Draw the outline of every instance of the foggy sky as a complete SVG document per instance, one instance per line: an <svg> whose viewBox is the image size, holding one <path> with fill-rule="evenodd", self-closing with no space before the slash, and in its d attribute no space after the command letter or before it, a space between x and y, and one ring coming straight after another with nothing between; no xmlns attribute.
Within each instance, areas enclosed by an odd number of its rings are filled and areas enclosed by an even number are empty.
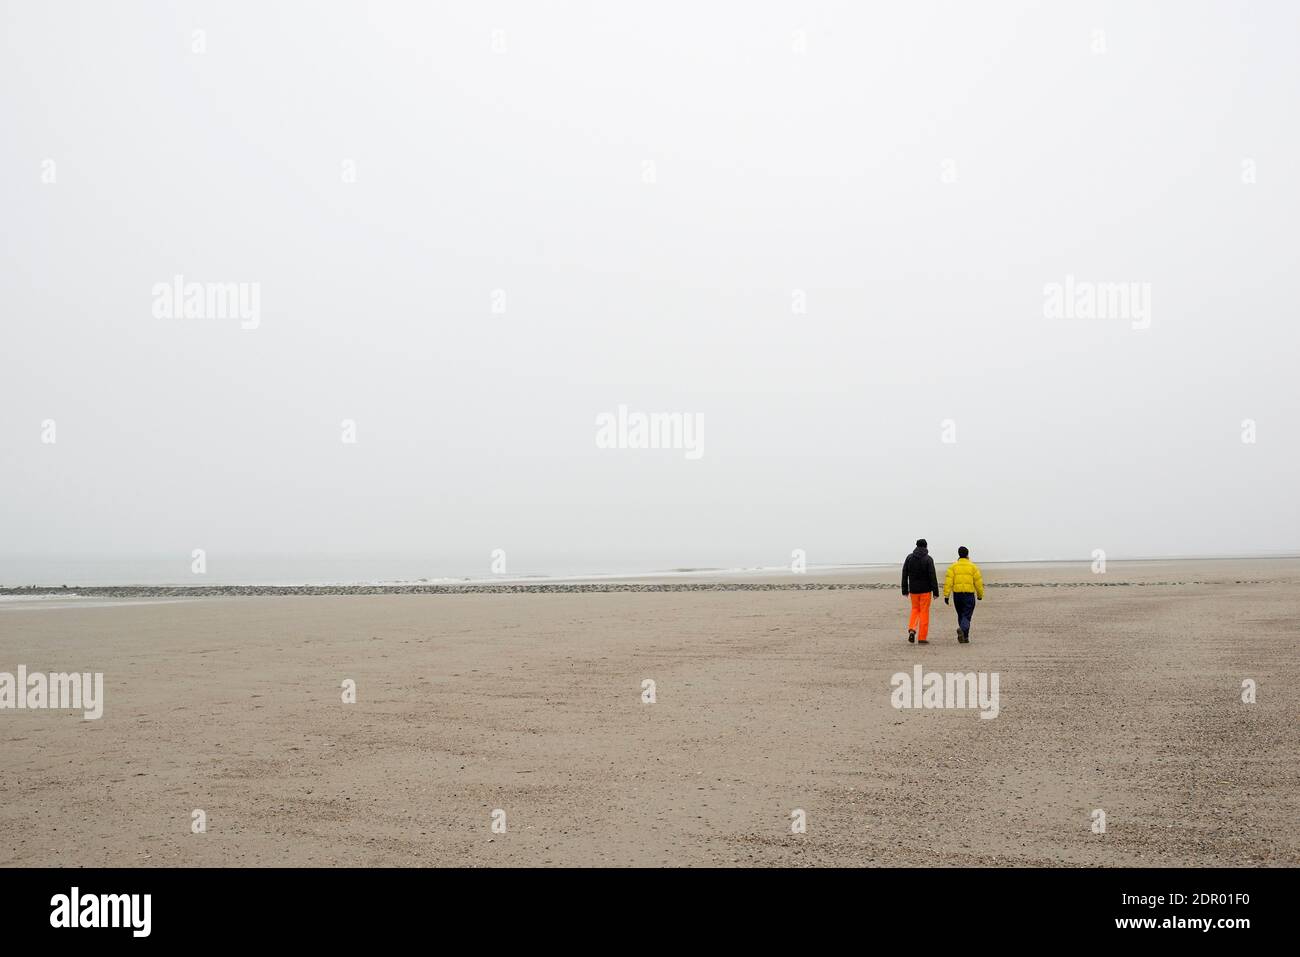
<svg viewBox="0 0 1300 957"><path fill-rule="evenodd" d="M472 567L500 547L517 563L782 564L800 547L812 563L899 559L920 535L942 555L964 542L982 559L1248 554L1300 551L1296 293L1300 7L1286 3L1020 4L42 3L5 0L0 65L0 202L5 213L0 294L0 554L57 556L190 554L434 555ZM596 418L619 408L702 416L703 453L597 447ZM187 281L258 283L260 320L157 318L152 289L180 275ZM1047 318L1044 286L1065 281L1148 284L1151 320ZM342 420L355 421L356 443L340 441Z"/></svg>

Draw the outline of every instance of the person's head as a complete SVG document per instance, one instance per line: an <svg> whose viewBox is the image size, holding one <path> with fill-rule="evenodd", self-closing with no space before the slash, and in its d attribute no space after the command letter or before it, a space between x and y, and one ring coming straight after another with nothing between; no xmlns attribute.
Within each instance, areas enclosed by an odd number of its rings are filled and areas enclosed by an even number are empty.
<svg viewBox="0 0 1300 957"><path fill-rule="evenodd" d="M959 546L958 552L959 558L967 558L969 555L969 549L965 546Z"/></svg>
<svg viewBox="0 0 1300 957"><path fill-rule="evenodd" d="M928 548L927 539L921 538L916 541L916 547L921 548Z"/></svg>

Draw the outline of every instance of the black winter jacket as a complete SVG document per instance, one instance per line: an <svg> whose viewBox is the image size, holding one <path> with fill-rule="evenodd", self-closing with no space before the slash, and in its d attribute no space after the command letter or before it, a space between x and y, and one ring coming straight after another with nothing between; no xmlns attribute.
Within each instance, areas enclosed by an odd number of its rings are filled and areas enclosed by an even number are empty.
<svg viewBox="0 0 1300 957"><path fill-rule="evenodd" d="M903 595L920 594L930 591L935 598L939 597L939 587L935 565L926 548L918 547L903 562L901 585Z"/></svg>

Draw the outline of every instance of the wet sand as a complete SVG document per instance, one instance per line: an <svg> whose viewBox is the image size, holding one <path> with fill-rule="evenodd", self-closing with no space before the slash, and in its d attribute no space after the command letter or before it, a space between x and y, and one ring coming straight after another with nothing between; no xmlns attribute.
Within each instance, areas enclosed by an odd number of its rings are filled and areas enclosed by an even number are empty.
<svg viewBox="0 0 1300 957"><path fill-rule="evenodd" d="M106 598L0 603L0 671L104 671L103 718L85 722L79 712L0 710L0 863L7 865L1032 865L1300 865L1300 560L1112 563L1103 577L1083 565L984 565L989 595L977 608L970 646L955 643L953 610L937 603L930 647L906 644L904 599L891 587L582 591L523 593L220 596L154 603ZM918 664L931 671L999 672L1000 714L982 721L974 710L895 710L889 678ZM736 579L745 584L892 586L895 570ZM207 833L191 834L192 810L206 811ZM1256 704L1240 701L1245 678L1258 683ZM343 679L356 681L357 703L341 702ZM795 808L806 812L807 833L790 832ZM1106 833L1092 833L1093 810L1106 811ZM656 703L642 703L642 680L655 681ZM491 831L493 810L505 811L506 833Z"/></svg>

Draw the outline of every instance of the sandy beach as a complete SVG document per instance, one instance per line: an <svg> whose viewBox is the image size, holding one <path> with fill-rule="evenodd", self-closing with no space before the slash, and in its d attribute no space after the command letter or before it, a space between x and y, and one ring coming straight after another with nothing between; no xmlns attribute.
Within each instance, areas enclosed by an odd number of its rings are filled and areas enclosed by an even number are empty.
<svg viewBox="0 0 1300 957"><path fill-rule="evenodd" d="M745 589L657 588L444 594L275 594L150 601L147 595L7 601L0 605L0 671L104 672L104 714L96 721L70 711L0 710L0 865L269 865L1300 865L1300 559L1115 563L1098 576L1085 564L985 565L988 595L975 614L971 645L955 643L953 610L937 603L930 647L909 646L895 570L744 579ZM896 709L891 702L891 675L924 670L999 673L1001 707L992 721L969 709ZM1257 702L1242 703L1242 680L1257 682ZM206 812L206 833L191 833L194 810ZM356 681L356 703L342 702L344 679ZM791 833L793 811L803 810L807 832ZM1095 810L1105 810L1106 833L1093 833ZM505 833L491 830L495 810L505 811ZM642 701L645 680L654 681L655 703Z"/></svg>

